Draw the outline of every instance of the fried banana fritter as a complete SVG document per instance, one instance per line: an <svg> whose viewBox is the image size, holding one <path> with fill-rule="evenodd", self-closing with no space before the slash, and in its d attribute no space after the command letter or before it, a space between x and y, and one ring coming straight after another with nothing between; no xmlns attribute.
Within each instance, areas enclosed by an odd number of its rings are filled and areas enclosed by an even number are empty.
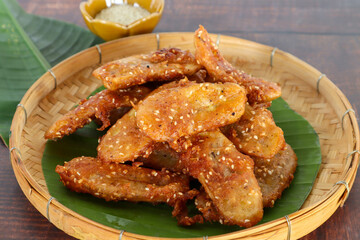
<svg viewBox="0 0 360 240"><path fill-rule="evenodd" d="M84 193L88 193L96 197L104 199L108 201L113 201L126 200L136 202L147 202L158 203L163 202L175 207L176 201L185 201L192 198L198 194L198 190L190 190L189 185L189 177L167 171L156 171L156 170L114 163L105 164L101 161L91 157L79 157L65 163L64 166L57 165L56 170L65 186L74 191Z"/></svg>
<svg viewBox="0 0 360 240"><path fill-rule="evenodd" d="M200 70L194 74L188 77L189 82L190 81L193 81L199 83L204 83L207 77L207 73L205 69L202 69Z"/></svg>
<svg viewBox="0 0 360 240"><path fill-rule="evenodd" d="M136 122L136 110L132 109L127 113L113 125L103 137L100 142L97 149L98 153L98 158L105 162L114 162L123 163L127 161L132 161L136 158L141 156L146 157L150 154L154 146L155 141L148 137L142 132L140 130ZM149 94L149 96L166 89L168 89L179 86L177 82L170 82L159 87Z"/></svg>
<svg viewBox="0 0 360 240"><path fill-rule="evenodd" d="M254 164L251 158L238 152L233 144L218 130L213 132L204 132L192 137L192 147L181 154L181 163L189 174L199 180L219 213L224 224L233 225L237 225L245 227L251 227L261 220L263 213L263 209L261 191L254 174Z"/></svg>
<svg viewBox="0 0 360 240"><path fill-rule="evenodd" d="M196 61L193 55L189 51L185 51L175 48L170 48L168 49L164 49L148 54L136 55L110 62L100 67L93 72L94 76L102 81L105 87L111 90L115 90L121 88L127 88L131 86L138 85L153 81L169 81L174 79L192 75L202 68Z"/></svg>
<svg viewBox="0 0 360 240"><path fill-rule="evenodd" d="M65 136L73 133L78 129L89 123L94 119L98 119L102 122L102 126L98 130L103 130L110 126L110 115L113 110L124 107L131 107L131 103L136 103L150 93L149 88L138 86L127 89L121 89L116 91L104 90L98 93L87 100L83 100L77 107L67 113L52 125L45 134L45 139L59 139Z"/></svg>
<svg viewBox="0 0 360 240"><path fill-rule="evenodd" d="M168 143L164 142L165 143L156 143L153 147L152 153L147 157L146 158L142 157L138 158L137 161L140 161L147 167L160 170L165 168L166 169L173 172L183 172L184 174L188 174L187 173L183 171L181 164L179 163L180 157L180 153L177 152L170 147Z"/></svg>
<svg viewBox="0 0 360 240"><path fill-rule="evenodd" d="M127 113L112 126L103 137L100 142L97 148L98 154L98 158L105 162L112 162L123 163L127 161L132 161L138 157L142 156L146 157L151 153L154 143L152 139L143 134L139 129L136 123L136 119L135 115L136 113L135 109L132 109Z"/></svg>
<svg viewBox="0 0 360 240"><path fill-rule="evenodd" d="M189 52L175 48L163 49L152 53L132 56L107 63L94 71L93 75L102 81L107 89L84 101L58 121L46 132L45 139L56 139L72 133L92 120L98 120L101 124L100 131L112 125L111 119L115 111L122 110L116 122L99 141L97 158L87 157L78 157L61 166L57 165L56 170L65 186L74 191L89 194L110 201L126 200L136 202L166 203L175 208L171 214L176 217L179 225L189 226L198 223L218 221L222 224L252 227L263 218L263 207L272 207L293 179L298 159L291 147L285 143L283 132L275 123L271 112L266 109L272 101L281 95L281 88L277 84L253 77L235 68L222 56L201 24L195 35L194 40L196 52L195 57ZM195 198L195 204L201 214L188 216L186 201ZM201 190L190 189L189 182L197 179L201 185ZM132 160L132 165L123 164ZM133 107L129 112L123 109Z"/></svg>
<svg viewBox="0 0 360 240"><path fill-rule="evenodd" d="M245 154L252 156L266 158L271 158L285 146L285 141L282 129L276 126L271 112L264 108L253 108L247 104L243 116L237 122L222 128L222 132L231 140L239 151Z"/></svg>
<svg viewBox="0 0 360 240"><path fill-rule="evenodd" d="M263 198L263 203L264 207L273 207L275 200L281 197L282 193L290 184L294 177L294 175L297 165L297 157L290 145L286 144L285 148L278 152L274 157L269 159L253 157L255 165L255 175L261 189L262 194Z"/></svg>
<svg viewBox="0 0 360 240"><path fill-rule="evenodd" d="M247 92L248 101L251 103L264 102L269 102L281 96L281 88L275 83L266 81L259 78L255 78L235 68L224 58L210 38L205 28L200 25L198 30L195 33L194 41L196 50L195 57L198 62L205 67L209 74L213 79L213 81L220 82L233 82L244 86Z"/></svg>
<svg viewBox="0 0 360 240"><path fill-rule="evenodd" d="M217 210L215 206L210 198L203 188L199 190L199 194L195 197L195 204L197 208L202 214L203 218L207 221L212 222L219 222L223 224L224 220Z"/></svg>
<svg viewBox="0 0 360 240"><path fill-rule="evenodd" d="M186 81L180 81L178 87L162 90L148 97L137 106L137 113L136 117L139 128L149 137L158 142L167 142L171 143L182 137L217 128L237 121L243 115L246 100L245 91L241 86L233 83L198 83Z"/></svg>

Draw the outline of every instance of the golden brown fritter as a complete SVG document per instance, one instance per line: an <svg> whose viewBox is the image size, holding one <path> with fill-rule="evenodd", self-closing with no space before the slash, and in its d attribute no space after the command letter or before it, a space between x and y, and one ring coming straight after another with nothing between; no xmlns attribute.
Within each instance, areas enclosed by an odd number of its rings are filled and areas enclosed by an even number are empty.
<svg viewBox="0 0 360 240"><path fill-rule="evenodd" d="M184 80L179 82L179 86L174 88L166 89L153 94L137 105L137 112L136 116L137 124L142 132L154 140L160 142L167 142L171 143L182 137L217 128L237 121L243 115L246 100L245 91L241 86L233 83L197 83Z"/></svg>
<svg viewBox="0 0 360 240"><path fill-rule="evenodd" d="M185 171L184 173L182 167L179 163L181 153L177 152L170 147L168 143L164 142L165 143L156 143L153 147L152 152L149 156L145 158L143 157L139 157L136 161L140 161L147 167L160 170L163 169L163 168L173 172L181 172L185 174L187 174Z"/></svg>
<svg viewBox="0 0 360 240"><path fill-rule="evenodd" d="M116 91L104 90L98 93L87 100L82 100L80 104L75 108L67 113L52 125L45 134L45 139L59 139L66 135L72 134L74 132L78 129L89 123L94 119L98 119L102 122L102 126L98 130L103 130L109 126L110 126L110 117L112 110L124 107L131 107L131 102L135 104L136 103L150 93L149 89L145 87L136 86L128 89L121 89Z"/></svg>
<svg viewBox="0 0 360 240"><path fill-rule="evenodd" d="M148 137L142 132L140 130L136 122L136 110L132 109L127 113L113 125L103 137L100 141L97 149L98 153L98 158L105 162L114 162L123 163L127 161L134 161L138 156L147 157L151 152L155 143L155 141ZM170 82L159 87L149 94L148 96L150 96L165 89L173 88L178 86L178 82Z"/></svg>
<svg viewBox="0 0 360 240"><path fill-rule="evenodd" d="M253 108L247 104L245 108L245 112L239 121L230 125L223 127L222 131L234 144L239 151L245 154L252 156L266 158L271 158L285 146L285 141L282 129L276 126L271 112L264 108Z"/></svg>
<svg viewBox="0 0 360 240"><path fill-rule="evenodd" d="M255 175L261 189L263 197L263 203L264 207L273 207L275 200L281 197L282 193L290 184L294 177L294 175L297 165L297 157L290 145L286 144L285 148L278 152L274 157L269 159L253 157L255 165Z"/></svg>
<svg viewBox="0 0 360 240"><path fill-rule="evenodd" d="M146 157L151 153L154 143L152 139L148 137L141 132L136 124L135 109L132 109L127 113L112 126L103 137L100 142L97 148L98 154L98 158L105 162L112 162L123 163L127 161L132 161L138 157L142 156Z"/></svg>
<svg viewBox="0 0 360 240"><path fill-rule="evenodd" d="M111 90L115 90L121 88L127 88L131 86L138 85L153 81L169 81L177 78L177 79L192 75L202 68L196 61L193 55L189 51L185 51L175 48L170 48L168 49L164 49L148 54L136 55L110 62L100 67L93 72L94 76L102 81L105 87Z"/></svg>
<svg viewBox="0 0 360 240"><path fill-rule="evenodd" d="M202 69L200 70L194 74L190 76L188 76L188 80L191 81L193 81L199 83L204 83L207 77L207 73L205 69Z"/></svg>
<svg viewBox="0 0 360 240"><path fill-rule="evenodd" d="M254 164L251 158L238 152L233 144L218 130L213 132L204 132L191 137L192 147L182 153L181 159L181 163L190 175L199 180L219 213L224 224L233 225L237 225L245 227L251 227L261 220L263 213L263 209L261 192L253 171Z"/></svg>
<svg viewBox="0 0 360 240"><path fill-rule="evenodd" d="M189 185L189 177L183 175L172 173L166 170L161 171L122 164L117 164L113 163L105 164L101 161L91 157L79 157L65 163L64 166L57 165L56 171L60 176L61 180L67 188L77 192L88 193L96 197L104 199L107 201L113 201L126 200L134 202L145 202L158 203L162 202L167 203L171 206L175 206L178 201L183 202L194 197L198 194L198 190L190 190Z"/></svg>
<svg viewBox="0 0 360 240"><path fill-rule="evenodd" d="M195 201L195 205L197 209L201 212L204 219L205 220L211 222L220 222L222 225L224 222L224 220L217 210L215 206L210 198L203 188L201 188L198 195L196 196Z"/></svg>
<svg viewBox="0 0 360 240"><path fill-rule="evenodd" d="M200 25L198 30L195 33L194 41L196 50L195 57L198 62L205 67L209 74L213 79L213 81L220 82L231 82L238 83L246 88L248 100L251 104L259 102L269 102L281 96L281 88L275 83L266 81L259 78L255 78L235 68L222 56L218 49L209 37L208 33L204 27Z"/></svg>

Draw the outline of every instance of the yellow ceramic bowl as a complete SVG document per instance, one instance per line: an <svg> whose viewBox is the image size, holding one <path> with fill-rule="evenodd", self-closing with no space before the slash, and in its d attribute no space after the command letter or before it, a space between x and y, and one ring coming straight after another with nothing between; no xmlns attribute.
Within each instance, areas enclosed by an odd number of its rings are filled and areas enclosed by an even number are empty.
<svg viewBox="0 0 360 240"><path fill-rule="evenodd" d="M103 20L95 19L95 17L102 9L107 8L106 1L104 0L88 0L90 1L80 3L80 10L88 28L94 33L106 41L108 41L127 36L152 32L158 23L162 15L163 10L164 6L164 0L131 0L123 1L131 5L135 3L139 4L143 8L149 11L150 15L144 18L137 20L129 25L123 25L119 23L111 22Z"/></svg>

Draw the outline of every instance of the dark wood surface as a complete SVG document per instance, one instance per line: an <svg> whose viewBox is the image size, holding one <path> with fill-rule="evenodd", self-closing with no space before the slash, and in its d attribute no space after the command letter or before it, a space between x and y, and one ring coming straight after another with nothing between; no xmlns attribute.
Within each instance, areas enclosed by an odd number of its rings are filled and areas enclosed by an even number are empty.
<svg viewBox="0 0 360 240"><path fill-rule="evenodd" d="M289 52L312 65L328 76L344 93L352 104L353 108L357 113L360 103L360 0L327 0L279 1L257 0L235 1L231 0L223 1L192 1L188 0L184 1L167 0L162 19L154 32L183 31L194 31L199 24L203 24L209 32L226 34L251 40L268 45L275 46L282 50ZM8 149L0 143L0 239L73 239L47 221L28 201L18 185L12 170L9 158ZM318 239L360 239L360 180L358 176L355 182L350 195L344 207L339 209L321 226L313 232L302 238L303 240ZM78 5L81 1L75 0L19 0L20 4L27 12L73 23L85 27Z"/></svg>

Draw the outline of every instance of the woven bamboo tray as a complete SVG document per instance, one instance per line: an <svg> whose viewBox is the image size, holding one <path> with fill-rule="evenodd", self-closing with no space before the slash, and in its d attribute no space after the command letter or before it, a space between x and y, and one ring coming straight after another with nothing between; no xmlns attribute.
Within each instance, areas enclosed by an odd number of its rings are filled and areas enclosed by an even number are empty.
<svg viewBox="0 0 360 240"><path fill-rule="evenodd" d="M238 68L259 77L280 83L283 90L283 97L293 109L309 121L319 136L322 155L322 163L312 191L300 210L282 218L251 228L219 236L208 237L212 239L296 239L309 233L325 222L346 199L354 182L359 161L359 129L354 111L343 93L325 76L313 67L289 54L274 48L238 38L220 35L212 35L213 41L218 41L220 50L227 59ZM41 160L45 145L43 134L51 124L76 104L100 86L101 82L91 76L92 71L103 63L122 57L148 52L165 47L176 47L193 50L193 33L162 33L160 34L149 34L121 39L90 48L75 55L57 65L38 79L25 95L20 103L14 116L11 128L10 149L11 162L18 182L29 201L53 224L71 236L82 239L157 239L153 237L149 237L117 230L92 221L67 208L51 197L48 192L41 166Z"/></svg>

